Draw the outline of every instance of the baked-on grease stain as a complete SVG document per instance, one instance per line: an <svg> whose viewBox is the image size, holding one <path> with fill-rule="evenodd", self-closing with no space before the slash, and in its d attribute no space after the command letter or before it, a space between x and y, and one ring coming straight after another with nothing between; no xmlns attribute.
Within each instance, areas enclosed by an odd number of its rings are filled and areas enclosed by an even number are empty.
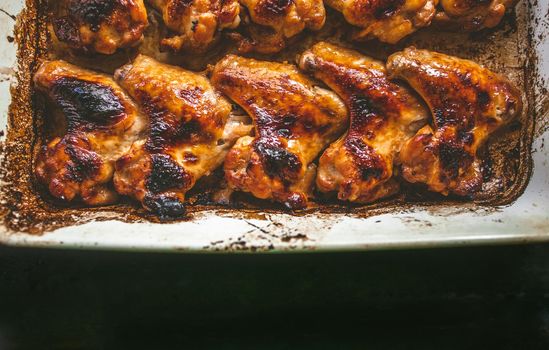
<svg viewBox="0 0 549 350"><path fill-rule="evenodd" d="M504 69L494 67L506 67L505 62L514 57L508 53L515 52L518 44L526 50L526 57L516 64L517 68L511 79L526 95L529 108L525 108L520 120L520 129L513 133L503 132L487 148L490 160L482 171L496 181L489 182L477 198L465 201L457 197L447 197L417 189L419 186L403 183L403 191L394 197L367 205L346 204L335 201L333 196L319 194L309 210L291 212L295 215L313 214L320 217L332 218L336 215L363 217L407 210L423 205L431 210L482 211L498 210L495 206L511 203L523 192L531 172L531 160L528 156L511 162L505 161L510 154L529 155L534 134L532 111L534 105L533 86L537 72L536 57L530 43L535 38L524 29L528 19L525 11L520 11L516 21L516 30L505 30L510 22L505 20L501 28L490 30L490 35L475 36L475 40L471 41L471 35L452 34L442 38L439 32L426 30L410 38L409 44L422 48L445 52L466 58L471 58L505 75ZM1 143L0 180L7 184L0 187L0 197L4 202L0 209L0 214L7 229L37 234L66 226L88 222L114 219L129 222L161 222L159 216L146 211L135 202L122 198L120 204L99 208L90 208L77 203L70 205L54 199L48 194L46 189L35 182L31 171L33 159L43 140L43 117L47 114L42 104L34 96L31 81L39 59L58 54L47 36L47 10L42 3L28 0L15 31L15 40L18 44L18 86L12 90L12 102L9 113L10 130L5 141ZM163 214L178 214L178 220L192 220L193 214L215 209L218 215L249 218L264 218L265 214L287 212L282 205L262 201L245 194L236 194L230 206L219 206L205 199L194 200L216 190L210 186L196 188L188 193L189 201L185 207L172 198L150 198L147 204L152 208L159 206L165 208ZM308 47L309 38L319 37L338 43L340 34L338 18L327 22L324 29L317 33L304 33L304 40L289 47L272 59L279 61L291 61ZM381 46L374 43L370 46L356 46L360 51L382 60L401 47ZM219 59L219 54L207 57L201 61L194 57L184 58L189 66L199 70ZM119 53L120 57L113 55L112 60L121 63L113 66L111 61L104 70L108 72L128 61L125 53ZM66 57L74 63L96 69L98 63L76 57ZM498 183L511 181L511 186L502 188ZM538 119L542 117L545 109L536 113ZM466 136L460 135L461 142L467 142ZM545 119L537 122L545 125L549 124ZM258 249L258 247L247 247L243 249ZM280 127L280 132L285 133L285 128ZM530 64L524 64L528 57ZM478 100L484 100L481 93Z"/></svg>

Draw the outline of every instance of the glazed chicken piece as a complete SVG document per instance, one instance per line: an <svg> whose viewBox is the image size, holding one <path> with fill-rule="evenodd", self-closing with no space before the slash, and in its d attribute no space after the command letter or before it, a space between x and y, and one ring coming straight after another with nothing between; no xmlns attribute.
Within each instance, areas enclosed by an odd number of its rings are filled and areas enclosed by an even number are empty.
<svg viewBox="0 0 549 350"><path fill-rule="evenodd" d="M439 25L443 25L455 30L476 31L486 28L491 28L497 26L503 17L506 11L516 5L517 0L440 0L440 6L441 10L437 12L434 22Z"/></svg>
<svg viewBox="0 0 549 350"><path fill-rule="evenodd" d="M134 143L130 151L117 161L114 182L116 190L122 194L130 196L140 201L145 208L167 218L181 216L185 211L185 195L195 184L198 179L209 174L221 165L227 152L238 138L250 132L251 127L235 119L230 119L231 105L213 89L209 81L202 75L158 62L141 54L134 62L123 67L115 73L115 78L137 103L149 119L148 137Z"/></svg>
<svg viewBox="0 0 549 350"><path fill-rule="evenodd" d="M295 66L287 64L260 61L229 55L215 66L212 77L213 85L220 90L244 109L253 119L256 135L240 138L227 156L225 163L226 180L232 189L248 192L261 199L270 199L282 203L290 209L301 209L307 207L316 173L316 167L313 163L323 149L343 133L347 123L347 113L342 101L332 92L314 86L313 82L299 72Z"/></svg>
<svg viewBox="0 0 549 350"><path fill-rule="evenodd" d="M340 200L362 203L371 202L395 193L399 188L393 169L396 156L404 142L415 134L419 128L427 122L428 112L418 100L407 88L389 81L384 64L353 51L330 44L321 42L302 55L299 61L300 67L325 83L343 99L350 114L350 130L326 150L320 159L316 183L319 190L325 192L337 192Z"/></svg>
<svg viewBox="0 0 549 350"><path fill-rule="evenodd" d="M409 182L426 184L430 190L446 195L450 193L462 196L469 196L481 189L483 178L481 171L481 160L476 153L492 133L519 115L522 107L520 92L506 79L471 61L428 51L409 48L391 56L386 64L391 77L405 80L421 95L430 108L433 116L433 126L428 125L419 130L417 134L404 145L400 155L403 177Z"/></svg>
<svg viewBox="0 0 549 350"><path fill-rule="evenodd" d="M53 196L66 201L72 201L79 198L85 203L91 205L103 205L115 202L118 197L111 184L114 171L114 161L129 149L131 145L140 135L146 124L137 107L119 86L109 77L76 67L63 61L47 61L42 64L34 77L36 89L44 94L62 117L55 121L56 134L63 135L55 138L40 150L35 165L35 173L38 180L47 186Z"/></svg>
<svg viewBox="0 0 549 350"><path fill-rule="evenodd" d="M353 40L367 40L376 38L380 41L395 44L403 38L421 28L430 25L432 20L435 15L435 10L438 0L327 0L326 4L342 13L347 22L359 28L353 34Z"/></svg>
<svg viewBox="0 0 549 350"><path fill-rule="evenodd" d="M286 45L286 41L307 29L315 31L321 29L325 23L326 15L323 0L240 0L240 3L247 8L252 23L247 27L249 36L245 38L240 38L240 51L245 52L253 51L265 54L276 53L283 49Z"/></svg>
<svg viewBox="0 0 549 350"><path fill-rule="evenodd" d="M59 41L66 43L69 47L87 52L95 52L103 54L113 54L120 48L133 47L140 43L143 37L143 33L148 25L147 12L142 0L60 0L56 5L56 17L53 21L54 31Z"/></svg>
<svg viewBox="0 0 549 350"><path fill-rule="evenodd" d="M236 28L240 22L240 6L237 0L148 0L151 5L161 12L165 25L177 35L162 40L161 47L177 52L184 50L188 50L196 52L202 52L208 49L218 36L219 31L226 28Z"/></svg>

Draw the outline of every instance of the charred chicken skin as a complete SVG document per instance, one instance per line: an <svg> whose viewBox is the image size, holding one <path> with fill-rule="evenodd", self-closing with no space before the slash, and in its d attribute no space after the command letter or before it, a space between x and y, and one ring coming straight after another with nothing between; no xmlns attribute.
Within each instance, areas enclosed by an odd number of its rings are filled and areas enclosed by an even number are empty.
<svg viewBox="0 0 549 350"><path fill-rule="evenodd" d="M251 51L267 54L278 52L283 49L286 45L287 40L302 32L304 29L319 30L324 26L326 15L323 0L240 0L240 3L247 8L251 22L248 27L249 37L240 40L240 50L244 52Z"/></svg>
<svg viewBox="0 0 549 350"><path fill-rule="evenodd" d="M253 119L256 135L240 138L227 156L225 163L226 180L231 188L251 193L258 198L275 200L292 209L299 209L307 207L316 173L316 166L312 163L326 147L344 132L347 122L347 115L344 104L334 93L317 87L293 65L260 61L229 55L216 65L213 72L212 81L216 87L244 109Z"/></svg>
<svg viewBox="0 0 549 350"><path fill-rule="evenodd" d="M87 52L95 52L103 54L113 54L120 48L133 47L141 42L144 30L148 26L147 13L143 0L61 0L56 6L56 17L53 21L54 32L59 41L66 43L69 47Z"/></svg>
<svg viewBox="0 0 549 350"><path fill-rule="evenodd" d="M176 52L187 50L193 52L202 52L208 49L218 36L218 32L225 28L236 28L240 22L240 6L237 0L148 0L151 5L161 12L165 25L177 35L162 40L161 46Z"/></svg>
<svg viewBox="0 0 549 350"><path fill-rule="evenodd" d="M440 0L440 10L436 15L434 22L438 25L442 25L454 29L470 31L477 31L486 28L491 28L497 26L503 17L506 11L516 5L517 0Z"/></svg>
<svg viewBox="0 0 549 350"><path fill-rule="evenodd" d="M129 152L117 160L114 181L117 192L130 196L140 201L144 207L157 213L162 217L174 217L183 214L185 210L184 202L186 192L194 186L197 180L210 173L221 165L228 150L237 139L250 131L250 127L229 119L231 111L231 105L215 91L209 81L202 75L179 68L160 63L148 57L139 55L134 62L123 67L115 73L115 78L130 95L149 118L148 137L134 143Z"/></svg>
<svg viewBox="0 0 549 350"><path fill-rule="evenodd" d="M393 169L396 157L403 143L415 134L419 128L427 122L428 112L408 89L388 79L384 64L353 51L327 43L318 43L302 55L299 62L300 67L325 83L343 99L350 114L350 126L348 132L328 148L320 158L316 185L321 192L337 192L340 200L362 203L370 202L394 194L399 188L398 182L395 178Z"/></svg>
<svg viewBox="0 0 549 350"><path fill-rule="evenodd" d="M435 15L438 0L327 0L327 4L331 7L342 13L346 20L351 24L360 28L354 32L353 37L356 40L366 40L375 38L381 41L393 44L420 28L430 25Z"/></svg>
<svg viewBox="0 0 549 350"><path fill-rule="evenodd" d="M462 196L469 196L481 189L483 178L481 171L481 161L476 153L493 132L519 115L522 107L520 92L506 79L471 61L424 50L409 48L391 56L386 66L391 77L405 80L421 95L430 108L433 118L433 124L425 126L403 146L400 155L403 177L409 182L426 184L430 190L447 195L451 193Z"/></svg>
<svg viewBox="0 0 549 350"><path fill-rule="evenodd" d="M118 197L111 184L114 171L114 163L131 145L140 135L146 124L137 107L121 88L109 77L79 68L62 61L47 61L42 64L34 77L36 89L44 94L52 104L60 113L64 120L56 122L56 133L63 136L56 137L40 150L35 165L35 173L38 180L47 186L54 197L68 201L72 201L79 198L88 205L103 205L115 202Z"/></svg>

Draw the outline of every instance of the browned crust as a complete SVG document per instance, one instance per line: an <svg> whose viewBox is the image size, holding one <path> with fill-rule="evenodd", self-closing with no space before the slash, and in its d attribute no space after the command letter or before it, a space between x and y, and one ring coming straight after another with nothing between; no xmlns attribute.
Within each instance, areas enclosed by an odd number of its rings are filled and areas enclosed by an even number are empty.
<svg viewBox="0 0 549 350"><path fill-rule="evenodd" d="M116 219L127 222L158 221L158 217L147 213L135 203L123 203L103 208L69 207L52 199L43 188L39 187L32 176L33 159L44 135L43 118L45 111L41 99L34 96L31 81L39 60L51 55L43 1L37 0L27 0L27 9L19 16L16 32L16 39L19 45L18 60L17 86L12 89L12 102L9 113L9 129L1 149L0 179L4 184L0 189L0 215L4 225L10 230L38 234L58 228L98 220ZM511 79L525 94L527 103L518 123L513 124L496 136L485 152L492 164L490 179L479 196L469 204L452 197L445 199L435 194L405 190L399 195L389 200L368 205L354 206L344 205L329 199L319 199L315 206L308 210L294 214L313 213L320 216L343 213L360 217L410 209L419 205L429 206L433 208L449 208L457 205L468 210L481 210L511 203L520 196L527 184L532 171L531 148L534 131L534 120L544 116L534 114L532 107L534 100L532 81L535 73L534 68L524 64L533 51L525 29L527 14L521 13L518 18L519 29L506 23L501 31L495 32L483 39L477 38L473 42L465 36L465 43L455 42L456 36L445 35L447 46L439 46L441 42L428 33L418 35L413 43L418 47L440 50L465 57L482 57L481 63L488 63L489 67L501 71L510 56L509 52L516 54L517 43L527 48L527 55L522 58L523 68L509 69L515 73ZM195 192L189 194L188 216L181 220L191 220L194 214L205 210L218 209L221 215L231 215L254 218L263 213L282 212L281 208L239 194L232 207L219 207L202 200L205 191L199 186ZM311 36L271 59L276 60L291 60L317 39ZM377 58L383 58L402 47L381 47L373 45L363 51ZM337 41L341 32L333 28L339 22L335 21L317 36ZM207 60L201 64L212 63Z"/></svg>

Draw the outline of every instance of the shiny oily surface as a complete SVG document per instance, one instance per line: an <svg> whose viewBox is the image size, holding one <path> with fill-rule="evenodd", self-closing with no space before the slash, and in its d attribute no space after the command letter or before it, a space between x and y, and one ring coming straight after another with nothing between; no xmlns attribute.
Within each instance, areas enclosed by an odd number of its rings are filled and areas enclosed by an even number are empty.
<svg viewBox="0 0 549 350"><path fill-rule="evenodd" d="M527 106L520 119L521 124L503 134L490 148L500 154L519 154L510 159L494 158L493 169L502 169L509 181L486 189L487 196L472 203L465 203L439 198L398 198L373 205L348 208L336 203L328 203L293 216L275 207L268 208L245 197L238 208L218 208L202 204L190 206L190 215L185 221L166 224L153 223L154 218L131 205L119 205L104 209L66 208L46 198L36 196L38 191L28 173L29 135L40 129L41 119L28 107L31 95L28 89L33 60L46 54L47 42L42 14L30 3L17 35L22 59L18 73L19 87L12 95L11 118L18 127L9 129L3 161L9 171L3 178L9 185L3 185L4 215L8 229L1 237L4 242L12 244L158 250L219 250L354 249L412 246L435 246L447 244L468 244L476 242L543 240L547 238L547 173L543 164L547 156L543 148L545 134L542 95L543 82L535 69L543 63L542 46L534 46L537 37L528 37L528 26L537 12L523 4L498 28L478 35L448 34L440 35L436 32L421 31L395 47L371 43L356 47L365 53L382 60L398 49L411 45L472 59L510 78L523 92ZM324 31L313 37L307 36L273 59L293 62L296 53L302 52L318 39L329 39L338 42L341 26L328 23ZM194 70L203 68L205 62L156 53L154 34L149 32L141 51L167 62L179 64ZM107 58L100 66L93 59L67 58L80 65L109 72L127 62L127 56ZM7 48L2 59L6 67L15 67L14 45L3 43ZM531 141L533 142L535 170L527 189ZM212 53L210 62L215 62L229 50L219 49L219 53ZM40 236L12 233L15 231L44 233ZM18 12L18 7L10 2L6 11ZM535 30L548 30L540 25ZM534 128L533 117L539 121ZM516 47L524 48L518 54Z"/></svg>

